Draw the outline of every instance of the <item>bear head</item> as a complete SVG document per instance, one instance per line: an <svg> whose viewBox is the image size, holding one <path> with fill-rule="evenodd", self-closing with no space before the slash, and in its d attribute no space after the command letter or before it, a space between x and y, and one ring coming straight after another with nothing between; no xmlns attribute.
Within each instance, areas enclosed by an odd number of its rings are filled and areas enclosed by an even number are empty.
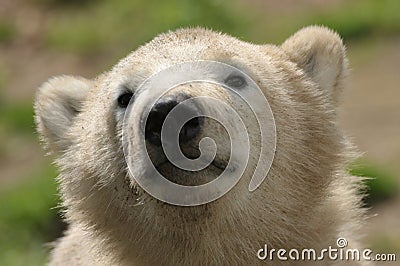
<svg viewBox="0 0 400 266"><path fill-rule="evenodd" d="M328 189L334 181L346 160L346 142L336 124L336 106L347 70L347 63L344 46L340 37L329 29L313 26L302 29L279 46L251 44L226 35L199 28L183 29L162 34L130 54L107 72L92 80L79 77L63 76L52 78L40 87L36 96L35 109L38 130L48 149L57 156L56 162L60 169L59 182L62 201L67 221L87 229L86 233L103 240L122 254L133 254L144 261L181 251L203 250L205 254L215 254L221 242L228 242L233 250L253 253L265 242L288 246L305 246L319 238L316 229L324 218L315 217L316 211L329 195ZM272 165L264 182L256 190L249 192L248 186L263 143L257 120L241 97L218 84L203 82L181 84L170 90L158 100L148 115L144 136L149 157L159 172L172 182L190 186L207 183L216 178L228 164L231 146L228 133L222 125L212 119L194 118L185 124L179 134L179 143L184 155L189 158L199 157L199 141L206 136L213 139L217 147L215 158L209 166L200 171L187 171L173 165L166 158L160 143L160 132L164 120L173 107L190 97L207 96L227 103L240 115L249 137L250 155L243 176L229 192L219 199L199 206L183 207L165 203L146 193L131 175L124 152L123 141L124 116L129 105L140 104L141 94L146 92L137 88L149 77L175 64L208 60L234 66L250 77L261 90L272 111L276 128L276 148ZM245 80L240 75L226 76L226 83L240 90ZM206 106L190 106L186 111L195 113ZM334 231L326 230L326 236L333 239ZM266 135L266 141L273 136L271 132ZM133 156L145 156L133 151ZM155 242L160 249L153 250Z"/></svg>

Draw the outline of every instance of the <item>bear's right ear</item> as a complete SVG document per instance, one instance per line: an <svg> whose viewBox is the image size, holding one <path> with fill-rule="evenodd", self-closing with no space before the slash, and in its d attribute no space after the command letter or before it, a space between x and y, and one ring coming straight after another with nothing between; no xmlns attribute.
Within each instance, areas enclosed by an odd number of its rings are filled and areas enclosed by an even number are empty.
<svg viewBox="0 0 400 266"><path fill-rule="evenodd" d="M86 100L87 94L91 85L91 81L80 77L64 76L60 76L49 79L47 82L40 86L36 95L35 106L35 119L38 131L50 150L57 153L61 153L70 145L70 141L67 136L70 127L73 123L74 118L81 110L83 102Z"/></svg>

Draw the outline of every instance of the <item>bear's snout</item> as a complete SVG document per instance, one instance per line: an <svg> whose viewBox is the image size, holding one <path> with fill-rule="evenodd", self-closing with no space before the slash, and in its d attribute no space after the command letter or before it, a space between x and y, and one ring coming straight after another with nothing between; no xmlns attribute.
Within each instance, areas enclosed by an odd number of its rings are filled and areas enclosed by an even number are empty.
<svg viewBox="0 0 400 266"><path fill-rule="evenodd" d="M166 96L157 101L151 110L149 114L146 122L145 133L145 137L146 141L157 146L161 146L161 132L164 122L166 118L173 108L174 108L184 101L190 98L187 94L180 93L180 94L170 96ZM186 115L185 116L189 115L194 117L184 124L180 131L179 136L179 143L182 144L194 139L199 133L201 129L203 122L203 117L200 116L200 111L197 106L193 105L185 105L181 107L180 112L176 114L172 117L173 121L180 121L180 116ZM167 126L182 126L177 122L176 124Z"/></svg>

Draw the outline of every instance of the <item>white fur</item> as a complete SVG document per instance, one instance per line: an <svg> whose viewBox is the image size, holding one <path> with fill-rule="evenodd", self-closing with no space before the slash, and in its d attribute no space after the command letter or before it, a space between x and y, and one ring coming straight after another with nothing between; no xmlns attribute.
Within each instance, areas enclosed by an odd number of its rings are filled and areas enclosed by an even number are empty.
<svg viewBox="0 0 400 266"><path fill-rule="evenodd" d="M226 35L199 28L183 29L163 34L138 49L119 62L111 71L90 82L64 77L51 80L39 89L35 106L38 129L51 148L60 152L56 162L61 172L58 181L69 229L56 245L50 261L50 265L253 265L266 263L257 259L256 252L266 244L274 248L324 248L334 246L338 237L345 237L351 247L361 247L358 233L363 221L363 211L360 207L360 197L357 193L361 180L346 173L346 165L353 157L352 149L337 125L336 109L338 96L347 72L345 49L338 35L327 29L319 27L309 27L298 32L281 46L248 44ZM261 143L254 118L242 107L238 105L238 99L215 85L182 86L176 89L194 95L212 96L232 104L244 118L246 126L249 130L251 157L244 176L232 190L220 199L208 204L195 207L177 207L159 202L142 191L127 173L121 143L121 115L116 103L121 84L136 84L160 70L177 63L199 59L220 61L237 65L246 71L260 86L274 113L277 131L277 149L274 162L264 183L251 194L248 190L248 184L258 158L256 154ZM217 170L211 167L201 174L190 174L165 167L164 173L180 178L206 178ZM222 143L224 133L218 124L209 123L204 126L207 132L215 137L217 144ZM223 161L227 156L226 147L222 146L218 156ZM69 111L68 102L79 112L75 116ZM267 265L279 265L285 263L275 260ZM134 92L135 86L129 85Z"/></svg>

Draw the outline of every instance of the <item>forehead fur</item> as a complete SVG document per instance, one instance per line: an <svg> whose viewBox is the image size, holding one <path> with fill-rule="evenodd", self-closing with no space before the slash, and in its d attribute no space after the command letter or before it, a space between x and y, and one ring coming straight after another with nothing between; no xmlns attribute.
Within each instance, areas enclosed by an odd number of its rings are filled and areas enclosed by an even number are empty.
<svg viewBox="0 0 400 266"><path fill-rule="evenodd" d="M154 71L159 71L174 64L190 61L203 60L218 60L222 61L238 57L251 60L255 53L259 54L261 51L259 46L244 42L228 35L201 28L196 28L192 29L181 29L161 34L145 45L140 47L118 63L113 69L114 72L125 72L139 65L143 68L151 69Z"/></svg>

